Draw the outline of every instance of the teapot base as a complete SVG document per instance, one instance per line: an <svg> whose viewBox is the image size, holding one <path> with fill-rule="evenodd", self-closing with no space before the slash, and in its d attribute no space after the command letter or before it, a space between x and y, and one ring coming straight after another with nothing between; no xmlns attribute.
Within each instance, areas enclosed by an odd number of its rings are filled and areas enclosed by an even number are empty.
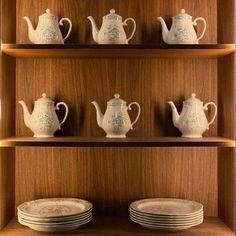
<svg viewBox="0 0 236 236"><path fill-rule="evenodd" d="M126 135L107 135L106 138L126 138Z"/></svg>
<svg viewBox="0 0 236 236"><path fill-rule="evenodd" d="M200 135L193 135L195 134L191 135L192 134L184 135L183 133L182 137L185 138L201 138L204 136Z"/></svg>
<svg viewBox="0 0 236 236"><path fill-rule="evenodd" d="M38 135L36 134L32 137L37 138L51 138L55 136L53 135Z"/></svg>

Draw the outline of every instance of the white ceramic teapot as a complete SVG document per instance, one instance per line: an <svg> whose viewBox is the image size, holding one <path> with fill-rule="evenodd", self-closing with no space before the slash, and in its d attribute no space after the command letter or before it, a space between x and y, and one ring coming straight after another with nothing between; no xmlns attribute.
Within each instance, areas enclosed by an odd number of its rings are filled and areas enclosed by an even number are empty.
<svg viewBox="0 0 236 236"><path fill-rule="evenodd" d="M202 39L206 31L206 21L203 17L199 17L197 18L193 21L191 16L187 14L186 14L184 9L181 9L181 13L178 15L173 17L173 20L172 25L170 31L168 29L165 22L162 17L157 17L160 22L162 26L162 36L165 43L170 44L199 44L199 40ZM204 28L202 33L198 38L194 28L197 24L197 21L202 21L204 24Z"/></svg>
<svg viewBox="0 0 236 236"><path fill-rule="evenodd" d="M45 13L40 16L39 15L39 20L38 25L36 29L34 29L31 22L29 18L25 16L24 18L26 21L28 25L28 33L30 41L35 44L64 44L64 41L70 36L72 29L72 22L67 18L63 18L58 22L58 17L57 17L52 14L51 13L50 9L47 9ZM63 39L61 32L59 28L59 25L63 26L63 21L68 21L69 23L69 30L66 36Z"/></svg>
<svg viewBox="0 0 236 236"><path fill-rule="evenodd" d="M190 98L183 102L183 109L180 115L179 115L177 110L173 102L171 101L168 102L170 105L172 109L173 120L174 126L178 128L182 133L182 137L195 138L200 138L205 131L209 129L209 127L214 121L216 117L217 113L217 106L212 102L207 103L203 106L203 102L196 98L196 94L194 92L191 97L192 98ZM212 120L208 122L204 111L207 110L209 105L212 105L215 109L215 111Z"/></svg>
<svg viewBox="0 0 236 236"><path fill-rule="evenodd" d="M105 114L103 115L97 102L95 101L92 102L96 109L97 118L97 122L100 128L101 127L105 131L107 135L106 137L109 138L125 138L128 131L133 129L133 125L138 121L141 111L141 107L140 106L137 102L133 102L131 103L127 106L125 101L121 99L119 94L115 94L115 98L111 99L107 104L107 108ZM127 110L131 110L131 105L136 105L138 108L138 114L134 122L132 124L129 115L127 111Z"/></svg>
<svg viewBox="0 0 236 236"><path fill-rule="evenodd" d="M134 19L132 18L127 18L123 23L122 21L122 17L116 14L114 9L112 9L109 14L103 17L103 23L100 30L98 30L97 26L93 17L91 16L88 17L92 25L92 33L94 41L98 43L99 44L128 44L129 40L132 39L136 30L136 23ZM132 22L134 26L133 31L130 37L128 39L124 30L124 26L128 26L127 25L128 20Z"/></svg>
<svg viewBox="0 0 236 236"><path fill-rule="evenodd" d="M35 100L35 105L32 114L30 114L26 105L24 101L19 101L23 108L24 114L24 121L26 126L31 129L34 134L34 137L40 138L44 138L53 137L55 132L59 129L61 129L61 126L65 121L68 115L68 106L63 102L57 103L56 107L53 101L47 97L45 93L43 93L41 98L36 101ZM60 106L62 105L64 106L66 110L65 115L63 121L59 123L58 117L57 116L55 110L59 110L59 106Z"/></svg>

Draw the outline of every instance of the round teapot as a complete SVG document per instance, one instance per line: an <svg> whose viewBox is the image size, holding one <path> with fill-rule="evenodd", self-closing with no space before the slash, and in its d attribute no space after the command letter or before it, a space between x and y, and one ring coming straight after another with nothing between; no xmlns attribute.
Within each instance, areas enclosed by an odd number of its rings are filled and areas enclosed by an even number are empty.
<svg viewBox="0 0 236 236"><path fill-rule="evenodd" d="M125 138L128 131L133 129L133 125L138 121L141 111L141 107L140 106L137 102L133 102L131 103L127 106L125 101L121 99L119 94L115 94L114 97L116 98L111 99L107 104L107 108L105 114L103 115L97 102L95 101L92 102L96 109L97 118L97 122L100 128L101 127L105 131L107 135L106 137L109 138ZM129 115L127 111L130 110L132 105L136 105L138 108L138 113L136 118L134 122L132 124Z"/></svg>
<svg viewBox="0 0 236 236"><path fill-rule="evenodd" d="M199 44L199 40L202 39L206 31L206 21L203 17L199 17L197 18L193 21L191 16L187 14L186 15L185 9L181 9L181 11L179 15L173 17L173 20L172 25L170 31L168 29L165 22L162 17L157 17L160 22L162 26L162 34L164 42L168 44ZM202 21L204 24L204 28L202 34L198 37L194 28L194 26L196 26L198 21Z"/></svg>
<svg viewBox="0 0 236 236"><path fill-rule="evenodd" d="M19 101L23 108L24 114L24 121L26 126L31 129L34 134L34 137L41 138L53 137L55 132L59 129L61 129L61 125L65 122L68 115L68 106L63 102L57 103L56 107L53 101L47 97L45 93L43 93L41 98L36 101L35 100L35 105L32 114L30 114L26 105L24 101ZM58 117L57 116L55 110L59 110L59 108L62 104L64 106L66 110L65 115L63 121L59 123Z"/></svg>
<svg viewBox="0 0 236 236"><path fill-rule="evenodd" d="M209 127L214 121L216 117L217 113L217 106L212 102L207 103L203 106L203 102L196 98L196 94L194 92L191 97L192 98L190 98L183 102L183 108L181 114L179 115L177 110L173 102L171 101L168 102L172 108L173 122L176 128L177 127L182 133L182 137L195 138L200 138L205 131L209 129ZM209 105L213 106L215 110L212 120L208 122L204 111L207 110Z"/></svg>
<svg viewBox="0 0 236 236"><path fill-rule="evenodd" d="M98 30L98 28L93 17L91 16L88 17L92 25L92 33L94 41L98 43L99 44L128 44L129 40L132 39L136 30L136 23L134 19L132 18L127 18L123 23L122 21L122 17L116 14L114 9L111 9L109 14L103 17L103 23L100 30ZM124 30L124 26L128 26L127 25L128 20L132 22L134 26L133 31L130 37L128 39Z"/></svg>
<svg viewBox="0 0 236 236"><path fill-rule="evenodd" d="M32 43L39 44L64 44L64 41L70 36L72 29L72 22L67 18L63 18L58 22L58 17L57 17L52 14L51 13L50 9L47 9L45 13L40 16L39 15L39 20L38 25L36 29L34 29L32 24L29 18L25 16L24 18L26 21L28 25L28 32L29 38ZM59 28L59 25L63 26L63 21L68 21L70 26L67 34L63 39L61 32Z"/></svg>

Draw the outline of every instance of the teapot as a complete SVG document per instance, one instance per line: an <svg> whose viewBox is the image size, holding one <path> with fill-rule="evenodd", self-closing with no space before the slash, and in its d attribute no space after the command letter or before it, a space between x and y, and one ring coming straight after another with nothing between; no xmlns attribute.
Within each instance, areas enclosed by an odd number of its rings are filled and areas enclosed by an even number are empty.
<svg viewBox="0 0 236 236"><path fill-rule="evenodd" d="M44 138L53 137L55 132L59 129L60 130L61 129L61 125L65 122L68 115L68 106L63 102L57 103L56 107L55 105L54 107L54 101L48 98L47 97L45 93L43 93L41 98L36 101L35 100L35 105L32 114L30 114L26 105L24 101L19 101L19 102L23 108L24 116L24 121L25 125L33 131L34 135L34 137L39 138ZM59 108L62 104L64 106L66 110L65 115L63 121L59 123L58 117L57 116L55 110L59 110Z"/></svg>
<svg viewBox="0 0 236 236"><path fill-rule="evenodd" d="M129 40L132 39L136 30L136 23L134 19L132 18L127 18L123 23L122 21L122 17L116 14L114 9L110 9L110 14L104 16L103 18L103 22L100 30L98 30L97 26L93 17L92 16L88 16L89 21L90 20L92 27L92 33L94 41L99 44L128 44ZM128 20L132 22L134 26L133 31L130 37L129 36L128 40L123 26L127 26L127 25Z"/></svg>
<svg viewBox="0 0 236 236"><path fill-rule="evenodd" d="M115 94L113 99L107 102L107 108L105 114L103 115L97 102L95 101L92 102L96 109L97 120L98 126L102 128L106 133L107 134L106 138L125 138L128 131L133 129L133 125L138 121L141 111L141 107L140 106L137 102L133 102L131 103L127 106L125 101L121 99L119 94ZM134 122L132 124L129 115L127 111L130 110L132 105L136 105L138 108L138 113L136 118Z"/></svg>
<svg viewBox="0 0 236 236"><path fill-rule="evenodd" d="M72 28L72 22L67 18L63 18L58 22L58 17L57 17L52 14L51 13L50 9L47 9L45 13L40 16L39 15L39 20L38 25L36 29L34 29L32 24L29 18L25 16L24 19L26 20L28 27L28 33L30 41L35 44L64 44L64 41L70 36ZM68 21L69 23L69 29L67 34L63 39L61 32L58 25L63 26L63 21Z"/></svg>
<svg viewBox="0 0 236 236"><path fill-rule="evenodd" d="M189 15L185 13L185 9L181 9L181 13L179 15L175 16L171 19L173 19L172 25L170 31L168 29L165 22L162 17L158 17L159 22L160 21L162 28L162 36L165 43L170 44L199 44L199 39L200 41L203 37L206 31L206 21L203 17L199 17L192 21L192 16ZM202 34L198 37L194 28L197 24L197 21L202 21L204 24L204 26Z"/></svg>
<svg viewBox="0 0 236 236"><path fill-rule="evenodd" d="M213 123L216 117L217 113L217 106L212 102L207 103L203 106L203 102L196 98L196 94L192 92L191 98L190 98L183 102L183 108L181 114L179 115L177 110L176 107L172 101L167 102L170 104L170 105L172 109L172 113L174 126L178 128L182 133L182 137L193 138L201 138L203 133L207 130L209 130L209 126ZM213 106L215 110L214 113L212 120L208 122L204 111L207 110L209 105Z"/></svg>

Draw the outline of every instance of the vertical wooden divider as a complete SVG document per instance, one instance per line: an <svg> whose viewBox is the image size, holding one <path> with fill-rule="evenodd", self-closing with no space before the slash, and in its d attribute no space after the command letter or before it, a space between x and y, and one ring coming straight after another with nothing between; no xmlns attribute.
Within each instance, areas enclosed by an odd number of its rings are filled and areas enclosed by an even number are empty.
<svg viewBox="0 0 236 236"><path fill-rule="evenodd" d="M0 138L2 138L16 134L15 133L15 67L16 67L14 58L11 58L1 53L0 62ZM0 230L4 227L14 215L15 185L15 148L1 148L0 151ZM16 37L15 23L16 19L16 5L14 0L2 0L1 3L1 31L0 29L1 42L8 42L15 43Z"/></svg>
<svg viewBox="0 0 236 236"><path fill-rule="evenodd" d="M234 54L218 60L218 104L219 108L218 121L218 134L228 138L236 139L236 128L235 124L236 116L236 102L235 98L236 84L235 80L236 74L235 68L236 60L235 52ZM235 201L236 197L236 188L235 184L236 174L236 152L235 148L229 148L225 149L219 148L218 153L218 215L230 228L236 231L236 205ZM234 0L218 0L218 43L235 43L236 38L235 35L235 21L236 23L235 11L236 5Z"/></svg>

